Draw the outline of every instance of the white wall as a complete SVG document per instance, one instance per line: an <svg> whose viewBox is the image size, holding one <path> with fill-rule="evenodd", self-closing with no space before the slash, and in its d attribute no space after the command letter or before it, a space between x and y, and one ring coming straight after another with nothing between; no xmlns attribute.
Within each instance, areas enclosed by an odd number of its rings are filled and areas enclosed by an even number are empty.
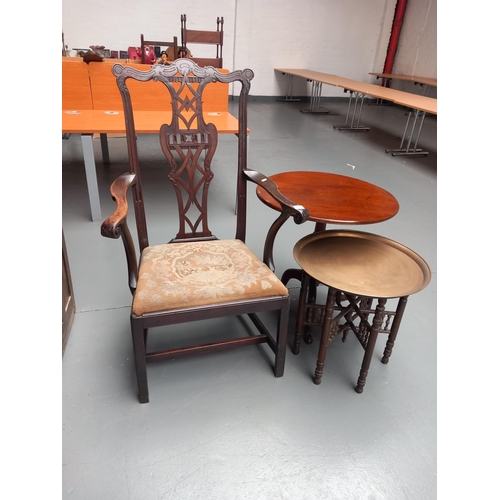
<svg viewBox="0 0 500 500"><path fill-rule="evenodd" d="M187 29L216 30L216 17L224 17L224 65L228 70L250 68L255 72L251 95L285 95L285 78L273 69L277 67L304 68L327 72L367 82L373 81L368 72L382 70L388 45L396 0L310 0L306 2L295 0L213 0L209 1L109 0L105 2L94 0L62 0L62 28L68 48L87 48L91 45L102 45L111 50L125 50L130 46L139 46L141 32L148 39L170 40L176 35L180 44L180 15L187 14ZM403 27L404 43L398 50L395 68L400 67L414 74L422 71L423 76L436 76L436 0L411 0L408 6ZM201 45L190 45L193 55L202 56L215 54L215 48ZM297 95L309 95L309 84L297 78L293 91ZM322 94L326 96L345 96L342 90L324 86Z"/></svg>
<svg viewBox="0 0 500 500"><path fill-rule="evenodd" d="M405 15L405 20L402 27L399 45L393 70L394 72L406 74L430 77L437 77L436 59L437 49L437 0L412 0L407 3Z"/></svg>
<svg viewBox="0 0 500 500"><path fill-rule="evenodd" d="M408 0L392 73L397 73L437 78L437 0ZM409 82L393 81L391 87L397 89L416 92L415 85ZM431 97L436 97L438 89L429 87L425 94Z"/></svg>

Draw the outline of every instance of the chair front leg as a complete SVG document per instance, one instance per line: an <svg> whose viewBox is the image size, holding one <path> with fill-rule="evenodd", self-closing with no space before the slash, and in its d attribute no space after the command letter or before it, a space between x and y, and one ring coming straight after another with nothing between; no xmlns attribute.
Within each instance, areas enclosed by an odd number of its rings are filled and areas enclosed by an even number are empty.
<svg viewBox="0 0 500 500"><path fill-rule="evenodd" d="M148 383L147 379L146 362L146 345L145 341L147 333L147 329L143 329L141 323L132 318L131 321L134 359L138 389L139 403L148 403L149 401Z"/></svg>
<svg viewBox="0 0 500 500"><path fill-rule="evenodd" d="M290 300L287 296L283 301L278 320L278 329L277 346L275 360L275 377L282 377L284 374L284 369L288 335L288 321L290 306Z"/></svg>

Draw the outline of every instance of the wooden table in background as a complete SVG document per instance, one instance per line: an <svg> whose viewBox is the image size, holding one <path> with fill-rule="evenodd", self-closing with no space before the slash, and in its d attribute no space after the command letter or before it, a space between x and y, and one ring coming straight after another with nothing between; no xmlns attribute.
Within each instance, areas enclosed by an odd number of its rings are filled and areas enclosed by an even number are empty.
<svg viewBox="0 0 500 500"><path fill-rule="evenodd" d="M432 78L407 75L402 74L382 73L368 73L374 76L378 79L381 78L382 80L382 86L385 87L385 82L388 80L397 80L413 82L414 84L419 85L420 89L419 95L425 95L426 90L428 86L437 87L437 78Z"/></svg>

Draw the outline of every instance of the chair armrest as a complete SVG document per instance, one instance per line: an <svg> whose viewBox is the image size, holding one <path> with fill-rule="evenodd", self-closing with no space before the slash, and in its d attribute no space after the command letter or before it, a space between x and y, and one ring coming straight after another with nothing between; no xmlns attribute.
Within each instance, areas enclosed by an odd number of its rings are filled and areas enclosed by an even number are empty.
<svg viewBox="0 0 500 500"><path fill-rule="evenodd" d="M128 207L127 194L128 190L135 182L135 174L126 173L120 176L113 182L110 188L110 192L113 199L116 203L116 207L114 213L103 222L101 226L101 232L102 236L118 239L121 235L121 228L122 224L126 224L126 219L128 212Z"/></svg>
<svg viewBox="0 0 500 500"><path fill-rule="evenodd" d="M301 224L308 220L309 216L308 210L301 205L296 204L282 195L274 181L255 170L244 170L243 172L246 178L259 185L275 199L281 205L281 212L279 216L270 227L267 234L264 246L263 257L263 261L271 270L275 270L273 255L274 242L278 231L288 218L292 216L296 224Z"/></svg>
<svg viewBox="0 0 500 500"><path fill-rule="evenodd" d="M282 195L274 181L257 171L248 169L243 172L248 179L262 187L264 189L280 204L282 213L288 214L288 217L293 216L295 224L301 224L307 221L309 217L309 213L307 209L301 205L296 204Z"/></svg>
<svg viewBox="0 0 500 500"><path fill-rule="evenodd" d="M124 247L126 256L128 271L129 287L133 295L137 286L138 270L136 254L134 244L127 223L128 206L127 195L128 190L136 181L136 174L127 173L120 176L113 182L110 188L111 195L116 204L115 212L101 224L101 236L117 239L121 236Z"/></svg>

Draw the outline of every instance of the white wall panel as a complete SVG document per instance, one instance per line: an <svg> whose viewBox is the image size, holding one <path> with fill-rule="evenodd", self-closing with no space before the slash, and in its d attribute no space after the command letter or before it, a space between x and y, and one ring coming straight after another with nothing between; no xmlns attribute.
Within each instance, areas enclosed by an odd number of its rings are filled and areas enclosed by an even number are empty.
<svg viewBox="0 0 500 500"><path fill-rule="evenodd" d="M327 72L367 82L372 81L369 72L382 70L387 49L396 0L310 0L306 2L297 0L215 0L207 1L109 0L105 2L93 0L62 0L62 27L68 48L86 48L92 45L103 45L111 50L123 50L139 44L141 32L149 39L171 40L176 35L180 43L180 15L186 13L188 29L216 30L216 17L224 16L224 44L223 48L224 66L229 69L252 68L256 74L250 94L272 96L285 94L285 79L274 71L274 67L305 68ZM405 23L413 25L404 29L404 43L407 47L399 47L396 64L409 70L431 71L431 67L436 64L436 29L435 0L413 0L407 8ZM215 54L215 48L193 44L190 48L195 55L204 56ZM297 95L309 95L310 84L297 78L294 90ZM342 90L324 86L323 96L345 96Z"/></svg>
<svg viewBox="0 0 500 500"><path fill-rule="evenodd" d="M400 42L396 56L394 67L394 71L400 73L430 77L437 77L437 24L436 20L437 16L437 0L413 0L408 2L405 14L405 19L401 31Z"/></svg>

